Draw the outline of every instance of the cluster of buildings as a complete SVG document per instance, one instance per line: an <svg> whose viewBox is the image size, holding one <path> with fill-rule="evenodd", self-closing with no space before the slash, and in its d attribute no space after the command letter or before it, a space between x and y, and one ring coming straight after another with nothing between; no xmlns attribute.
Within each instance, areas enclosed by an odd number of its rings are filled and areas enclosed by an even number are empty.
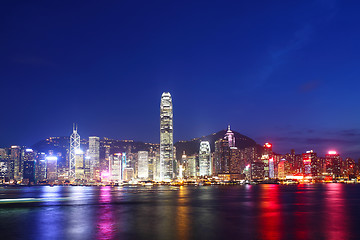
<svg viewBox="0 0 360 240"><path fill-rule="evenodd" d="M350 158L342 159L338 153L331 151L324 157L320 157L312 150L296 155L294 150L284 155L273 152L271 143L243 148L238 148L236 142L242 139L236 139L234 132L228 127L226 134L213 142L207 141L200 141L196 153L190 154L186 151L182 152L181 157L176 160L176 148L173 142L173 107L171 94L166 92L161 95L160 112L160 144L145 143L140 146L129 140L119 141L91 136L86 140L80 138L77 125L73 125L73 131L70 138L53 137L46 140L46 144L55 148L45 150L31 149L26 147L14 146L7 148L0 148L0 181L5 184L120 184L125 182L144 181L168 182L183 181L199 181L222 182L236 181L263 182L278 180L339 181L346 179L356 179L359 174L360 165Z"/></svg>

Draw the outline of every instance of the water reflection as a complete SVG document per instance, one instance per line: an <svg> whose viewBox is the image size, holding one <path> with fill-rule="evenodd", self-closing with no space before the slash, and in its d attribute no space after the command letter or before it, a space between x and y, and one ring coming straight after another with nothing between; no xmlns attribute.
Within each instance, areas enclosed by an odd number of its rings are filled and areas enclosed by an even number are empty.
<svg viewBox="0 0 360 240"><path fill-rule="evenodd" d="M261 185L261 189L260 216L260 221L258 226L260 229L261 239L281 239L282 235L281 209L280 205L279 192L279 185Z"/></svg>
<svg viewBox="0 0 360 240"><path fill-rule="evenodd" d="M338 184L327 184L326 187L325 210L324 219L324 223L326 235L326 239L332 240L345 239L349 239L349 228L348 215L346 209L346 202L345 198L344 185Z"/></svg>
<svg viewBox="0 0 360 240"><path fill-rule="evenodd" d="M356 239L360 234L360 228L355 227L360 216L360 185L326 184L322 185L308 185L286 186L276 185L189 187L172 188L163 186L150 188L74 187L40 187L0 189L0 198L17 200L26 198L35 199L34 201L14 201L0 204L0 229L1 239L19 238L24 239L149 239L289 239Z"/></svg>
<svg viewBox="0 0 360 240"><path fill-rule="evenodd" d="M190 221L189 217L190 211L188 199L188 188L181 186L178 193L177 203L176 218L176 224L177 236L176 234L177 239L181 240L185 239L183 240L189 239L190 235Z"/></svg>
<svg viewBox="0 0 360 240"><path fill-rule="evenodd" d="M100 206L96 217L96 239L114 239L116 231L116 220L114 215L114 211L112 203L112 199L111 188L110 186L105 186L100 188L99 199Z"/></svg>
<svg viewBox="0 0 360 240"><path fill-rule="evenodd" d="M47 207L41 209L41 210L36 212L37 214L35 218L35 231L34 238L39 239L64 239L64 226L66 215L65 217L64 212L61 207L62 206L57 206L62 203L61 198L65 189L60 186L51 187L49 186L42 186L40 196L43 200L41 204Z"/></svg>

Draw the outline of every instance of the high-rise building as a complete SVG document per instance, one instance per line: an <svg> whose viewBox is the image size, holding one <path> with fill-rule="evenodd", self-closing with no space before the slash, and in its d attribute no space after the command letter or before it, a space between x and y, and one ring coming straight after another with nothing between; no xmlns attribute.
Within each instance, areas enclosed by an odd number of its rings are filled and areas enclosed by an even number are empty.
<svg viewBox="0 0 360 240"><path fill-rule="evenodd" d="M84 157L84 153L79 147L75 152L75 179L78 180L84 180L85 178L85 172Z"/></svg>
<svg viewBox="0 0 360 240"><path fill-rule="evenodd" d="M90 170L91 178L98 179L99 179L100 175L100 138L95 136L91 136L90 138L89 136L89 148L90 166Z"/></svg>
<svg viewBox="0 0 360 240"><path fill-rule="evenodd" d="M109 166L110 172L110 177L111 181L115 182L119 182L118 183L122 181L122 173L123 175L122 166L122 154L120 153L116 153L110 156L110 162Z"/></svg>
<svg viewBox="0 0 360 240"><path fill-rule="evenodd" d="M228 125L228 129L225 135L225 139L227 139L230 149L232 147L236 147L235 142L235 137L233 132L231 131L230 126L231 125Z"/></svg>
<svg viewBox="0 0 360 240"><path fill-rule="evenodd" d="M238 174L242 173L241 159L240 150L236 147L230 147L229 153L230 157L229 162L229 172L232 174Z"/></svg>
<svg viewBox="0 0 360 240"><path fill-rule="evenodd" d="M339 154L335 151L329 151L328 154L325 155L326 159L326 165L327 173L331 175L336 178L340 177L342 174L342 170L341 172L342 166L342 161Z"/></svg>
<svg viewBox="0 0 360 240"><path fill-rule="evenodd" d="M21 150L20 146L11 146L9 164L9 170L10 178L15 180L18 181L22 179L22 175L21 156Z"/></svg>
<svg viewBox="0 0 360 240"><path fill-rule="evenodd" d="M267 178L273 178L275 177L274 166L274 161L272 149L272 144L267 142L267 143L264 144L263 153L262 157L261 158L264 164L264 177Z"/></svg>
<svg viewBox="0 0 360 240"><path fill-rule="evenodd" d="M84 156L84 178L89 181L89 180L93 179L91 172L91 159L89 155L89 148L86 152L86 154Z"/></svg>
<svg viewBox="0 0 360 240"><path fill-rule="evenodd" d="M211 176L212 174L212 163L211 154L210 143L207 141L202 141L200 142L199 157L199 168L200 176Z"/></svg>
<svg viewBox="0 0 360 240"><path fill-rule="evenodd" d="M217 174L224 174L229 173L229 169L230 151L229 144L227 139L222 138L222 139L217 140L215 143L215 157L214 161L215 161L214 165L215 165L214 173Z"/></svg>
<svg viewBox="0 0 360 240"><path fill-rule="evenodd" d="M53 181L57 180L57 161L59 159L55 156L50 155L46 157L46 168L47 174L46 172L47 180L50 182L55 182Z"/></svg>
<svg viewBox="0 0 360 240"><path fill-rule="evenodd" d="M305 175L311 175L312 173L312 165L314 165L316 157L316 152L315 154L313 150L309 150L311 151L305 151L307 152L302 154L303 161L304 171L303 171Z"/></svg>
<svg viewBox="0 0 360 240"><path fill-rule="evenodd" d="M188 176L191 177L196 177L197 175L197 156L195 155L191 155L193 156L189 156L187 157L188 165Z"/></svg>
<svg viewBox="0 0 360 240"><path fill-rule="evenodd" d="M0 148L0 180L2 184L8 180L8 165L7 152L5 148Z"/></svg>
<svg viewBox="0 0 360 240"><path fill-rule="evenodd" d="M164 92L161 97L160 112L160 164L161 168L160 177L161 180L169 180L174 178L174 163L173 140L173 107L171 95L169 92Z"/></svg>
<svg viewBox="0 0 360 240"><path fill-rule="evenodd" d="M80 150L80 137L77 131L77 126L75 123L73 126L73 132L70 137L70 149L69 156L70 154L69 161L69 178L72 179L76 179L75 173L76 157L76 151L79 150Z"/></svg>
<svg viewBox="0 0 360 240"><path fill-rule="evenodd" d="M37 159L37 166L36 177L37 181L45 181L47 177L47 165L46 154L42 152L43 153L39 153Z"/></svg>
<svg viewBox="0 0 360 240"><path fill-rule="evenodd" d="M281 179L286 179L286 176L288 176L292 174L291 170L291 166L290 162L285 160L286 159L284 159L280 161L278 165L278 178Z"/></svg>
<svg viewBox="0 0 360 240"><path fill-rule="evenodd" d="M138 178L141 179L148 179L149 177L149 166L148 151L139 151L137 155L138 155Z"/></svg>
<svg viewBox="0 0 360 240"><path fill-rule="evenodd" d="M26 183L35 183L36 162L35 155L34 151L31 149L25 149L22 154L23 164L23 182L25 179Z"/></svg>

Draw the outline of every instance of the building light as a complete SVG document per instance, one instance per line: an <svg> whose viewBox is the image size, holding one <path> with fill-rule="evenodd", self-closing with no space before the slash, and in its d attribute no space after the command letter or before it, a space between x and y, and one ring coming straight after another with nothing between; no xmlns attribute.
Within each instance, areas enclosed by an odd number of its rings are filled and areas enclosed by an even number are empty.
<svg viewBox="0 0 360 240"><path fill-rule="evenodd" d="M270 143L266 143L265 142L264 147L269 148L273 147L272 146L272 144Z"/></svg>
<svg viewBox="0 0 360 240"><path fill-rule="evenodd" d="M57 157L55 156L48 156L47 155L46 160L51 161L57 161Z"/></svg>
<svg viewBox="0 0 360 240"><path fill-rule="evenodd" d="M332 151L328 151L328 154L332 155L336 155L338 153L336 151L330 150Z"/></svg>
<svg viewBox="0 0 360 240"><path fill-rule="evenodd" d="M75 154L83 154L83 151L79 148L77 149L75 149Z"/></svg>

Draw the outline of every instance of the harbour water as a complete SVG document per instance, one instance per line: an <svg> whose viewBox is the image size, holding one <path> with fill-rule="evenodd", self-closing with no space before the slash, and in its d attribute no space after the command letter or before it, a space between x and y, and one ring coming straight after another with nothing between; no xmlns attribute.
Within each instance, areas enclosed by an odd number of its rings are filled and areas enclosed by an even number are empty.
<svg viewBox="0 0 360 240"><path fill-rule="evenodd" d="M182 186L178 187L166 186L126 187L39 186L31 187L5 187L0 189L0 239L125 239L338 239L360 239L360 185L333 184L289 185L263 185L211 186Z"/></svg>

